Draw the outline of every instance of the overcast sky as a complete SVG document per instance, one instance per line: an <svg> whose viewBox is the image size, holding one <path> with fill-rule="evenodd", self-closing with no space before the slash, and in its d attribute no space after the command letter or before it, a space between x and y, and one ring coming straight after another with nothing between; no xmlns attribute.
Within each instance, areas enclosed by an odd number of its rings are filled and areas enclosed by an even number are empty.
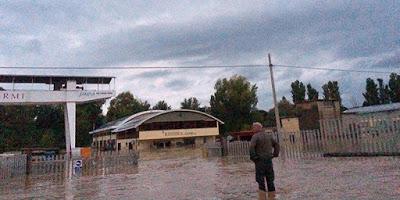
<svg viewBox="0 0 400 200"><path fill-rule="evenodd" d="M194 1L87 1L0 1L0 66L103 67L128 66L164 66L265 64L267 52L272 54L273 63L311 67L328 67L348 69L363 69L400 72L400 1L395 0L387 1L292 1L210 1L206 0ZM130 91L136 96L153 104L160 100L166 100L175 109L184 98L196 96L203 105L208 105L216 80L237 74L245 76L253 83L258 85L259 109L268 109L272 107L272 101L269 74L266 68L248 69L228 69L154 70L27 70L18 69L8 70L0 69L1 74L111 75L117 77L117 92ZM323 83L333 79L339 81L345 106L351 107L362 104L366 77L381 77L387 80L387 76L382 74L350 73L277 68L276 77L278 97L285 96L291 99L290 90L290 83L297 79L306 83L310 83L320 91Z"/></svg>

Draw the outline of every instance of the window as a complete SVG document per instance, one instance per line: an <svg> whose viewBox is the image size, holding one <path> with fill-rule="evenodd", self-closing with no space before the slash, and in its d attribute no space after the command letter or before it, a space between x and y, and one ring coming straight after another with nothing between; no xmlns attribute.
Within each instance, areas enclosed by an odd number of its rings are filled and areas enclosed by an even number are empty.
<svg viewBox="0 0 400 200"><path fill-rule="evenodd" d="M187 138L189 139L184 139L184 144L187 145L194 145L195 143L195 138Z"/></svg>

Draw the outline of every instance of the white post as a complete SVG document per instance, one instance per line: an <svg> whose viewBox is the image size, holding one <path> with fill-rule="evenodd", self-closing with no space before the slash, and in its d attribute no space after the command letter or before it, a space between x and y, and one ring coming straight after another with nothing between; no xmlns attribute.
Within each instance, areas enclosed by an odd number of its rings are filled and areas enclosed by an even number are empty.
<svg viewBox="0 0 400 200"><path fill-rule="evenodd" d="M74 102L67 102L65 105L64 113L65 119L65 130L66 148L67 154L72 155L72 153L75 148L76 122L76 103ZM67 88L66 86L67 91L72 90L76 90L76 81L74 80L70 80L68 81L67 82Z"/></svg>
<svg viewBox="0 0 400 200"><path fill-rule="evenodd" d="M65 133L66 150L66 151L68 155L71 155L71 141L69 121L68 117L69 117L67 104L65 104L64 109L64 117Z"/></svg>
<svg viewBox="0 0 400 200"><path fill-rule="evenodd" d="M74 148L75 150L75 144L76 126L76 103L66 103L65 109L66 119L65 117L66 136L66 141L69 137L70 148L71 152ZM68 133L68 137L67 135Z"/></svg>

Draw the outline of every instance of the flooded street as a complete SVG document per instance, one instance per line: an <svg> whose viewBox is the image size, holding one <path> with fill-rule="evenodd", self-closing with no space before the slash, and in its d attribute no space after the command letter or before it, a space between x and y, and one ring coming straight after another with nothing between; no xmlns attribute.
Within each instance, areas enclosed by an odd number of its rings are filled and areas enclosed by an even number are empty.
<svg viewBox="0 0 400 200"><path fill-rule="evenodd" d="M0 199L150 199L256 199L257 187L255 180L253 163L244 159L212 158L202 158L201 152L190 152L173 154L163 153L151 155L143 155L137 166L122 166L109 173L98 173L90 175L76 175L69 178L48 175L37 177L30 176L3 181L0 185ZM400 195L400 159L389 157L378 157L374 158L319 158L304 160L274 160L276 176L276 185L278 193L277 199L398 199Z"/></svg>

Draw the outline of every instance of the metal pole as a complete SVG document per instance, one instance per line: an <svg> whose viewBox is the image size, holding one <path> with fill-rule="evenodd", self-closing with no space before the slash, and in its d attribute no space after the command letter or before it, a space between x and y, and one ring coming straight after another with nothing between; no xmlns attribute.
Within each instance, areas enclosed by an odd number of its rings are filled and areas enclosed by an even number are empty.
<svg viewBox="0 0 400 200"><path fill-rule="evenodd" d="M275 112L276 125L278 133L280 132L281 128L279 112L279 110L276 95L275 85L274 81L273 70L272 68L273 66L271 61L271 57L269 53L268 55L269 67L270 69L271 83L273 95L274 104L275 110L274 108Z"/></svg>
<svg viewBox="0 0 400 200"><path fill-rule="evenodd" d="M286 150L285 139L281 130L281 125L280 121L279 110L276 95L275 85L274 81L273 70L272 66L273 67L270 54L268 54L268 59L270 71L271 81L272 90L273 94L274 106L275 115L277 131L277 135L279 139L279 141L281 148L281 157L284 162L286 159Z"/></svg>

